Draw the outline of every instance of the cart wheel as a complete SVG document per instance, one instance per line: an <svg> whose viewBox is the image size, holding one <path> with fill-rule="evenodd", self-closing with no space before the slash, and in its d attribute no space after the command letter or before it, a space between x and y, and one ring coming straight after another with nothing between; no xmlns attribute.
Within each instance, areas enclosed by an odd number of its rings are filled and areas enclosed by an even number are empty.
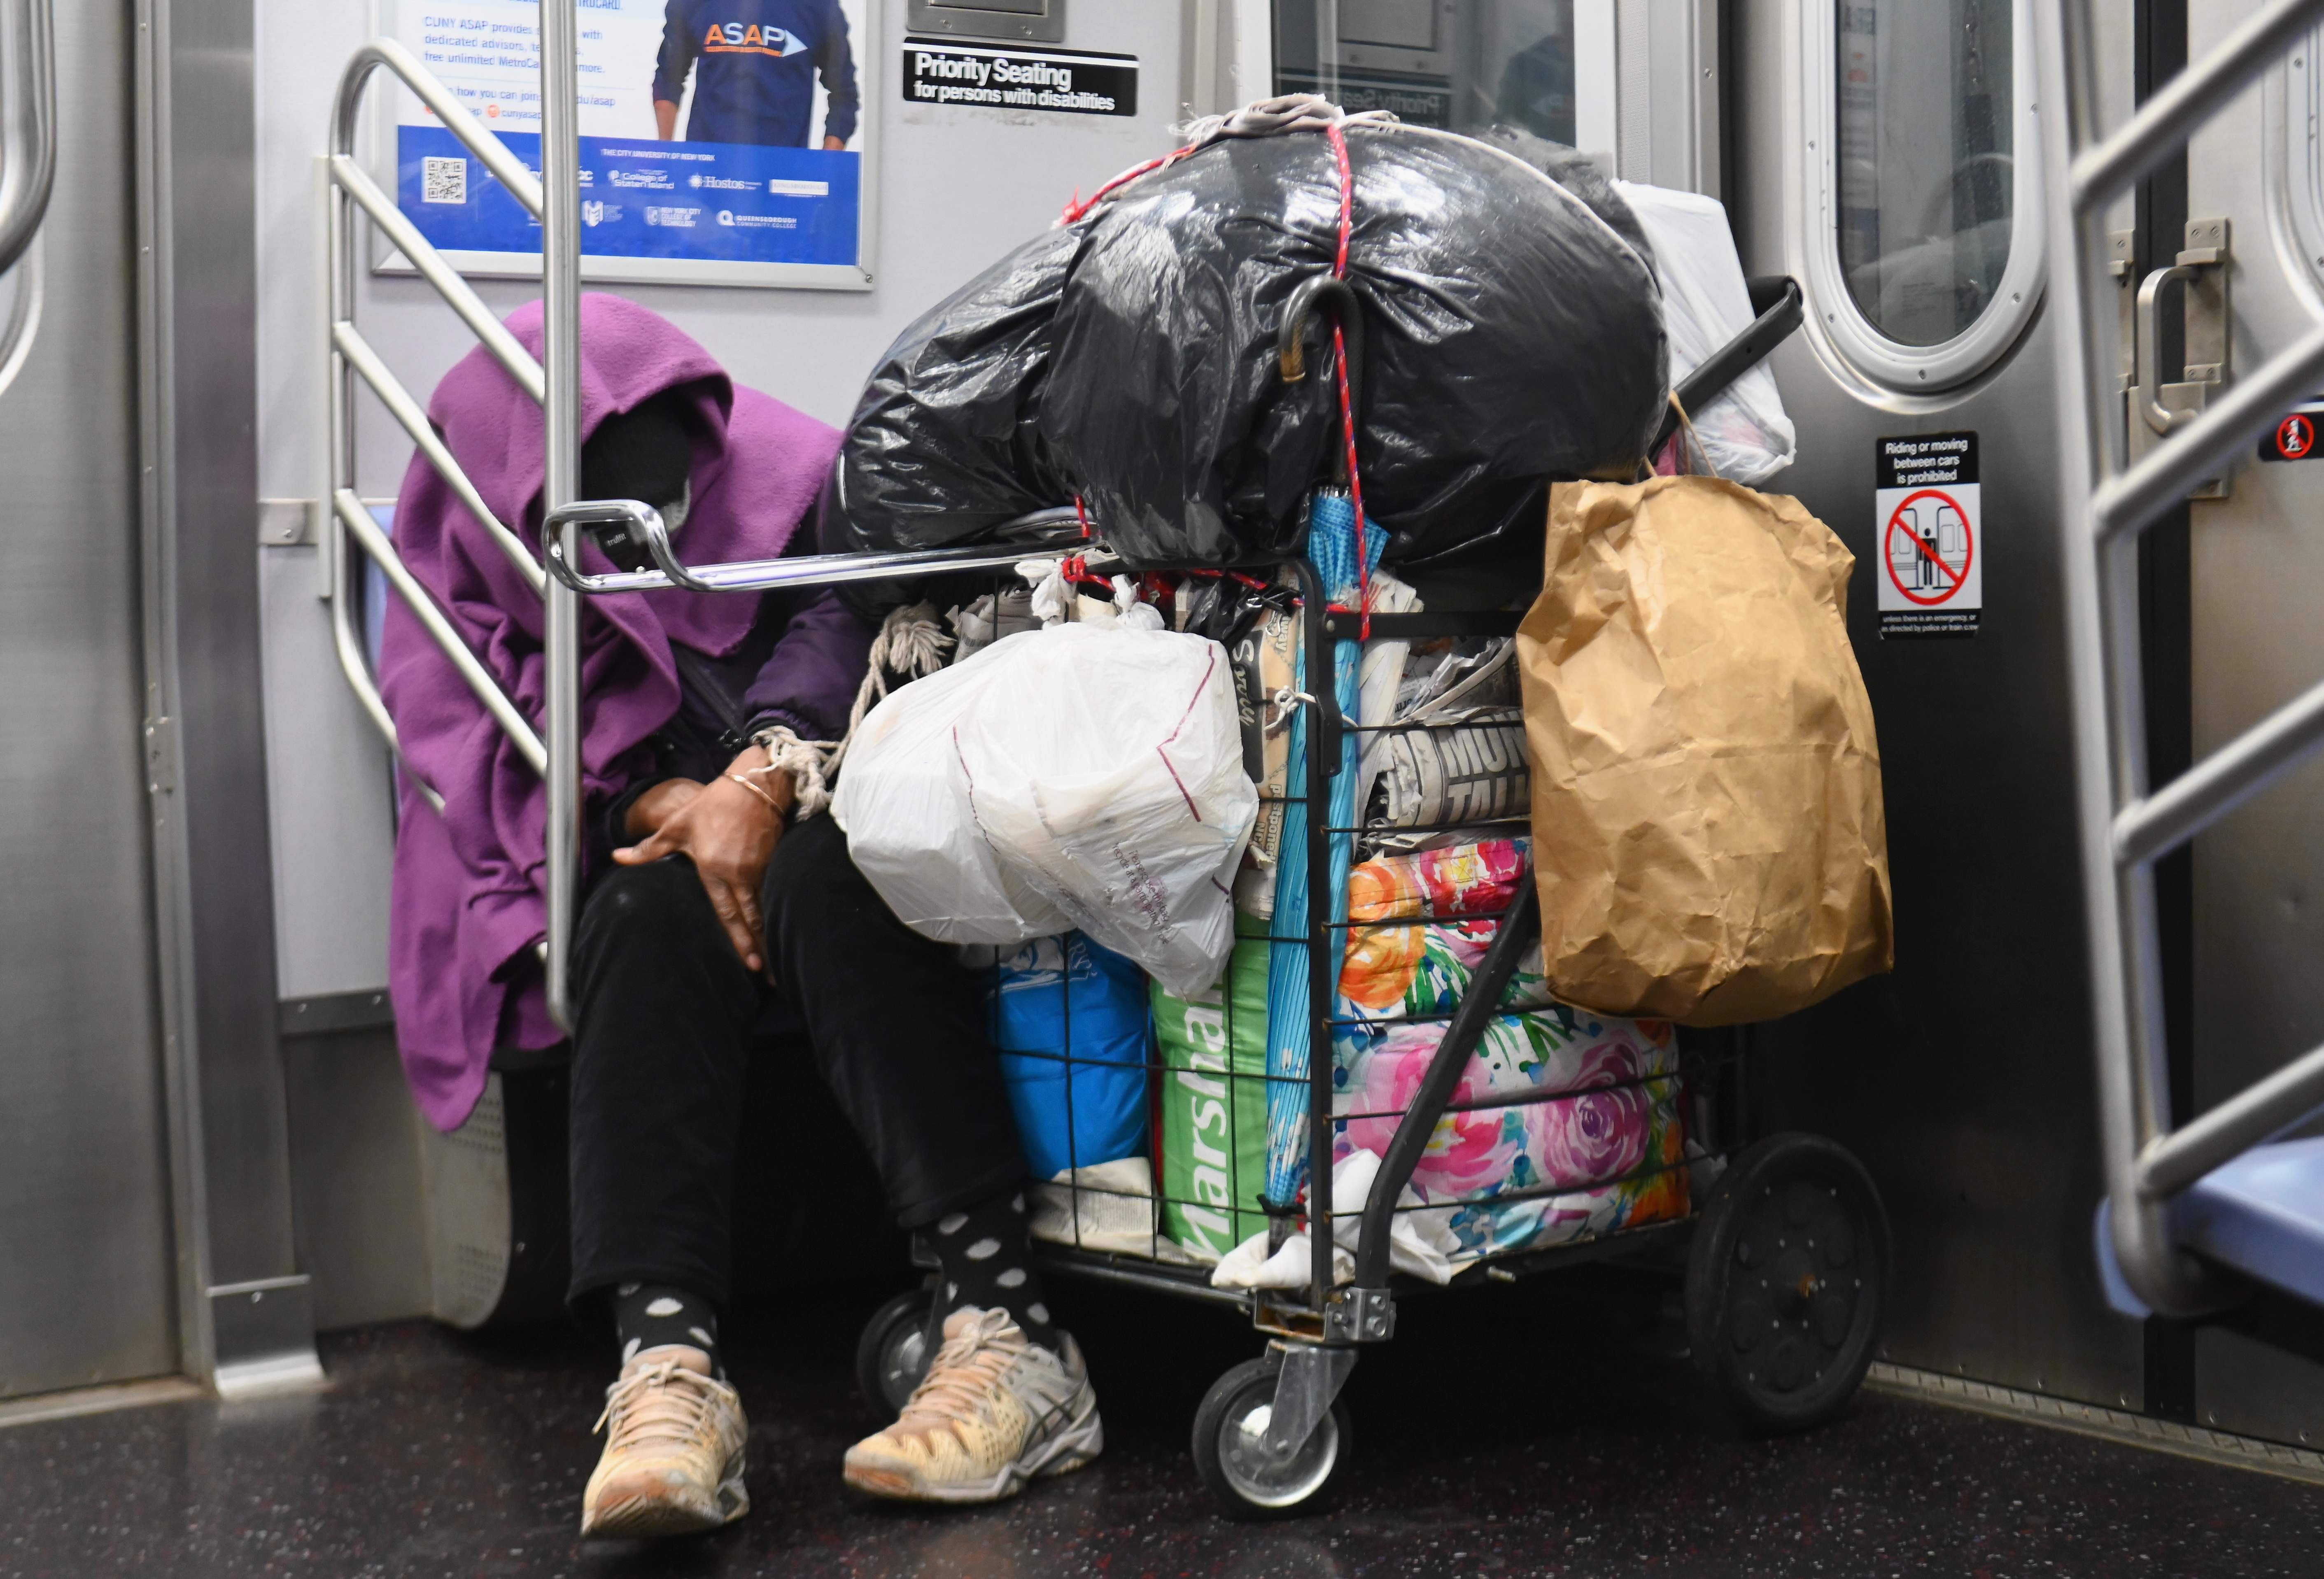
<svg viewBox="0 0 2324 1579"><path fill-rule="evenodd" d="M1877 1192L1862 1166L1846 1150L1822 1137L1790 1132L1768 1137L1743 1152L1712 1190L1692 1244L1684 1296L1693 1364L1741 1426L1766 1433L1796 1431L1824 1423L1842 1412L1867 1372L1880 1326L1890 1251L1887 1223Z"/></svg>
<svg viewBox="0 0 2324 1579"><path fill-rule="evenodd" d="M934 1297L934 1288L925 1286L898 1295L881 1306L869 1319L859 1339L855 1359L857 1380L866 1400L890 1418L898 1415L925 1374L932 1353L927 1332Z"/></svg>
<svg viewBox="0 0 2324 1579"><path fill-rule="evenodd" d="M1304 1445L1286 1457L1271 1453L1266 1441L1281 1362L1273 1356L1246 1362L1229 1370L1210 1388L1197 1411L1193 1430L1193 1453L1201 1480L1227 1518L1247 1520L1284 1519L1314 1511L1342 1476L1353 1451L1351 1424L1344 1401L1336 1399Z"/></svg>

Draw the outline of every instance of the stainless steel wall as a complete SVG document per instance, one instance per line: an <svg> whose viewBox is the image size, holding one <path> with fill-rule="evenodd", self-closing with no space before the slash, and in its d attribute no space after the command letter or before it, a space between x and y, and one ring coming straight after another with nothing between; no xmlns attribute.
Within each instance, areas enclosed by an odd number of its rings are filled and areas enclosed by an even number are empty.
<svg viewBox="0 0 2324 1579"><path fill-rule="evenodd" d="M2140 1329L2105 1309L2097 1283L2089 1228L2100 1182L2072 799L2054 490L2053 327L2038 316L2000 363L1962 389L1936 397L1885 391L1849 368L1816 328L1827 303L1810 299L1811 327L1776 354L1776 378L1801 437L1799 463L1768 486L1796 494L1858 554L1849 623L1880 729L1896 915L1897 968L1768 1033L1759 1094L1770 1121L1827 1131L1853 1148L1874 1171L1892 1215L1899 1262L1883 1355L1897 1362L2121 1408L2143 1402ZM1875 602L1874 443L1877 438L1960 429L1979 433L1985 524L1983 630L1968 640L1881 641ZM1804 189L1802 49L1792 0L1740 0L1731 8L1735 162L1725 186L1748 271L1800 274L1814 196Z"/></svg>
<svg viewBox="0 0 2324 1579"><path fill-rule="evenodd" d="M65 4L56 8L60 146L53 200L39 242L46 271L46 304L28 363L0 402L0 525L7 548L0 592L0 1396L171 1372L178 1363L143 757L130 73L129 8Z"/></svg>

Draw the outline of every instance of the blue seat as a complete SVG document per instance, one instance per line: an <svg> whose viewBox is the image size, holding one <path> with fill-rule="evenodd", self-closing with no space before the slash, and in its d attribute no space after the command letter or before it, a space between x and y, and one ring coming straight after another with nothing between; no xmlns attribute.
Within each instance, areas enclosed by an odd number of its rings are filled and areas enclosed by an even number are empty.
<svg viewBox="0 0 2324 1579"><path fill-rule="evenodd" d="M2215 1262L2313 1303L2324 1306L2324 1136L2255 1147L2198 1181L2172 1205L2172 1240ZM2125 1283L2113 1253L2108 1207L2101 1201L2096 1224L2097 1247L2109 1305L2124 1314L2142 1317L2151 1314Z"/></svg>

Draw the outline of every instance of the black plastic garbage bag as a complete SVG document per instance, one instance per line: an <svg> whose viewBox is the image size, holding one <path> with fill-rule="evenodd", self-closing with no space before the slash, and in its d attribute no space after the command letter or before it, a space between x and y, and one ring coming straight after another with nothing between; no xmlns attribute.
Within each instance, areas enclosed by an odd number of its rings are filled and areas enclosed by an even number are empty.
<svg viewBox="0 0 2324 1579"><path fill-rule="evenodd" d="M1547 140L1524 129L1503 125L1496 125L1477 134L1477 140L1512 155L1553 179L1591 209L1624 239L1652 269L1652 250L1643 227L1594 158L1570 146Z"/></svg>
<svg viewBox="0 0 2324 1579"><path fill-rule="evenodd" d="M1310 132L1223 140L1128 185L1076 223L1032 241L908 329L875 372L842 449L839 500L847 542L862 549L972 541L1014 514L1084 497L1099 533L1132 563L1217 562L1277 555L1298 546L1305 494L1332 466L1338 398L1323 321L1310 327L1305 380L1282 381L1276 335L1292 290L1333 267L1341 187L1329 138ZM1358 452L1368 517L1391 537L1391 563L1496 534L1549 477L1630 475L1653 436L1665 398L1664 337L1651 263L1588 204L1514 155L1448 133L1350 125L1346 134L1355 186L1348 279L1364 306Z"/></svg>
<svg viewBox="0 0 2324 1579"><path fill-rule="evenodd" d="M890 347L860 396L837 466L837 514L844 548L858 549L918 549L974 541L1009 520L1041 508L1072 503L1074 490L1054 473L1037 424L1041 393L1049 375L1051 328L1071 264L1086 240L1083 230L1060 228L1038 235L908 327Z"/></svg>

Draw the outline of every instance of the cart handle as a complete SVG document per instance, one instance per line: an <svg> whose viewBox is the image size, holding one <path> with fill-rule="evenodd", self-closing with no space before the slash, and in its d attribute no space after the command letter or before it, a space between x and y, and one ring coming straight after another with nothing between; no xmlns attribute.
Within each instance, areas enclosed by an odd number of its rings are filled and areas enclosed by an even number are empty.
<svg viewBox="0 0 2324 1579"><path fill-rule="evenodd" d="M1785 275L1774 281L1753 282L1756 288L1775 286L1775 300L1744 330L1693 369L1672 392L1679 405L1691 417L1721 396L1738 380L1800 328L1804 317L1803 294L1796 281ZM1677 410L1667 409L1647 454L1658 455L1674 434L1681 417ZM1755 306L1761 289L1753 291Z"/></svg>

